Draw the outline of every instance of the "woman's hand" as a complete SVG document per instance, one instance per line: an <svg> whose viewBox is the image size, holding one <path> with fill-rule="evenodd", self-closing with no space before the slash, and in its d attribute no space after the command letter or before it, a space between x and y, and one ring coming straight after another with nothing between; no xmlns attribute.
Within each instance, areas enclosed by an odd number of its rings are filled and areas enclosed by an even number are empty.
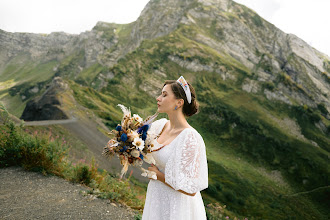
<svg viewBox="0 0 330 220"><path fill-rule="evenodd" d="M160 172L158 168L153 164L152 163L150 167L148 167L149 172L150 171L152 171L156 173L156 175L159 171Z"/></svg>
<svg viewBox="0 0 330 220"><path fill-rule="evenodd" d="M155 172L157 176L157 180L161 181L162 182L171 188L174 189L174 188L165 182L165 177L164 173L160 172L158 168L153 164L152 163L150 167L148 167L149 172L150 171L151 171ZM196 193L193 193L191 194L181 190L177 190L180 192L187 195L191 196L195 196Z"/></svg>
<svg viewBox="0 0 330 220"><path fill-rule="evenodd" d="M148 167L148 171L154 172L156 174L157 180L160 173L161 173L157 167L153 164L152 163L150 167ZM149 179L151 179L150 177Z"/></svg>

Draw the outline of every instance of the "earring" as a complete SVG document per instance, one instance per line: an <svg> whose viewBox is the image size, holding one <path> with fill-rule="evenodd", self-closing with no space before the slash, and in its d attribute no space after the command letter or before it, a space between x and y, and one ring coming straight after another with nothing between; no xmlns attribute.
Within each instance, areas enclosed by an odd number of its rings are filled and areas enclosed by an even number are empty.
<svg viewBox="0 0 330 220"><path fill-rule="evenodd" d="M175 110L177 110L177 106L175 106Z"/></svg>

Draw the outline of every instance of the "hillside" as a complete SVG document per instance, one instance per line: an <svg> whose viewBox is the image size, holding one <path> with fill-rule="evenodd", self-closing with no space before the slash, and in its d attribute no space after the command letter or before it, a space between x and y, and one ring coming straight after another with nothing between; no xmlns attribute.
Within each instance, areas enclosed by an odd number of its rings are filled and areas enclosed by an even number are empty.
<svg viewBox="0 0 330 220"><path fill-rule="evenodd" d="M100 22L90 31L77 35L58 33L46 35L0 32L0 94L0 98L12 114L20 118L28 102L34 100L44 94L54 77L61 77L67 84L75 102L99 117L108 128L113 128L121 118L121 110L115 106L120 103L131 107L132 111L144 117L156 111L155 98L160 92L164 79L176 79L182 74L195 87L201 107L199 114L188 120L202 135L206 143L210 177L208 189L202 192L205 204L218 202L227 205L227 209L238 216L249 216L258 219L327 219L329 203L330 98L330 58L310 46L296 36L284 33L248 8L229 0L151 0L134 23L120 25ZM63 110L70 113L67 107L64 101ZM78 115L84 118L83 110Z"/></svg>

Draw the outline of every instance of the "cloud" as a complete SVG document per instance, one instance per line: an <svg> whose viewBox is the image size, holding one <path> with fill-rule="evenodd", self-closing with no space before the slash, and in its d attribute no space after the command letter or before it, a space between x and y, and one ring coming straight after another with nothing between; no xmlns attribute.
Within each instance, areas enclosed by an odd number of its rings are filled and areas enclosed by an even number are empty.
<svg viewBox="0 0 330 220"><path fill-rule="evenodd" d="M330 1L326 0L270 0L266 1L262 0L235 0L235 1L245 5L258 13L262 17L276 26L284 32L294 34L318 50L329 55L330 55L330 28L326 28L330 22L330 13L328 12L330 7Z"/></svg>
<svg viewBox="0 0 330 220"><path fill-rule="evenodd" d="M235 2L237 2L246 6L250 8L256 12L262 17L267 20L271 19L275 13L279 10L281 6L279 2L276 0L267 0L267 2L266 4L264 0L235 0Z"/></svg>
<svg viewBox="0 0 330 220"><path fill-rule="evenodd" d="M79 33L91 29L98 21L102 21L118 23L129 23L135 21L138 17L146 4L147 4L148 0L95 0L92 1L88 0L31 0L27 1L23 0L12 0L8 1L0 1L0 29L12 32L23 32L46 33L57 31L62 31L70 33Z"/></svg>

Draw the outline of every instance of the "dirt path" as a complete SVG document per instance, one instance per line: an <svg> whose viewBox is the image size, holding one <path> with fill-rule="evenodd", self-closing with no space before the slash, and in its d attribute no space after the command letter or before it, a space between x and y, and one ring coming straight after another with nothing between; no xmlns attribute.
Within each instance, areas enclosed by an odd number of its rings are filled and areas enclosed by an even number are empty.
<svg viewBox="0 0 330 220"><path fill-rule="evenodd" d="M72 119L58 120L52 120L36 121L28 121L24 122L25 125L30 126L35 126L48 125L63 124L72 123L77 121L77 119L73 118Z"/></svg>
<svg viewBox="0 0 330 220"><path fill-rule="evenodd" d="M11 219L15 220L28 219L114 219L118 220L125 219L134 219L134 212L128 208L112 203L108 200L99 199L91 195L84 196L84 191L89 189L79 184L73 184L61 178L53 176L44 176L40 173L26 172L22 168L12 167L10 168L0 169L0 219L8 220Z"/></svg>

